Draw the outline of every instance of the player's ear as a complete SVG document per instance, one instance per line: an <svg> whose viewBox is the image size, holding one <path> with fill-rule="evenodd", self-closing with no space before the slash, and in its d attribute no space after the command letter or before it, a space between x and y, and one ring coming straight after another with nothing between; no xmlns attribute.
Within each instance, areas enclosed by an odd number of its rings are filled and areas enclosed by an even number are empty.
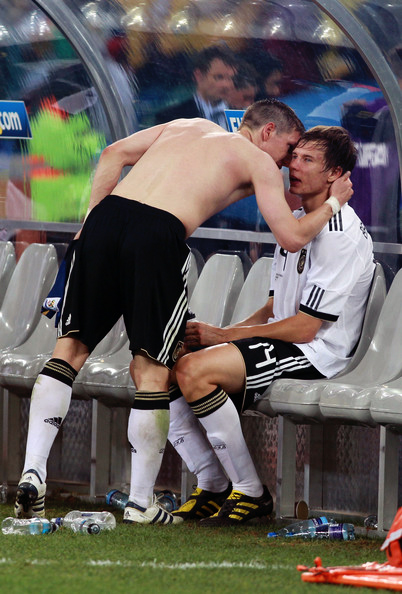
<svg viewBox="0 0 402 594"><path fill-rule="evenodd" d="M264 125L261 131L262 139L263 141L267 141L272 135L276 128L276 126L274 122L268 122L268 123Z"/></svg>
<svg viewBox="0 0 402 594"><path fill-rule="evenodd" d="M336 167L331 169L328 173L328 182L331 183L333 182L337 179L342 176L343 172L342 173L342 168L339 166Z"/></svg>

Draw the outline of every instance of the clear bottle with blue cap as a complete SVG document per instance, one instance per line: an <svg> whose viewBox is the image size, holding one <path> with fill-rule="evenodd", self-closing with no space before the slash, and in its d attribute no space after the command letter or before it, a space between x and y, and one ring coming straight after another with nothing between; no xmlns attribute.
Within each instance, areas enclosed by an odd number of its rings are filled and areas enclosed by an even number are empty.
<svg viewBox="0 0 402 594"><path fill-rule="evenodd" d="M44 518L35 517L31 518L22 518L6 517L2 523L2 533L6 535L14 534L17 535L29 535L50 534L59 528L56 523Z"/></svg>

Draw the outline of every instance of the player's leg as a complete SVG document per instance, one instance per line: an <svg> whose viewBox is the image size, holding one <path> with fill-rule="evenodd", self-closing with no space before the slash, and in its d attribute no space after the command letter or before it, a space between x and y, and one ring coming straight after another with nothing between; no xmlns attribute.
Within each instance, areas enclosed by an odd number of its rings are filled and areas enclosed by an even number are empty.
<svg viewBox="0 0 402 594"><path fill-rule="evenodd" d="M209 440L233 485L232 493L222 507L232 512L234 504L238 505L241 500L244 507L238 516L240 522L258 515L268 515L272 510L272 498L266 488L261 483L250 455L242 432L238 410L229 395L243 393L245 380L245 370L244 361L238 349L232 343L211 347L183 357L177 364L176 375L180 387L189 404L205 429Z"/></svg>
<svg viewBox="0 0 402 594"><path fill-rule="evenodd" d="M47 467L47 462L50 451L62 423L69 409L71 398L73 381L88 356L88 349L83 343L76 339L66 337L58 340L51 359L46 364L38 376L33 388L30 406L28 431L25 460L22 475L17 490L15 509L15 516L20 517L29 517L36 515L43 517L45 513L45 502Z"/></svg>
<svg viewBox="0 0 402 594"><path fill-rule="evenodd" d="M201 425L177 386L170 386L170 422L168 439L187 465L188 469L197 476L197 485L187 501L183 503L181 507L173 513L182 517L186 520L198 520L212 515L217 512L231 491L231 486L225 473Z"/></svg>
<svg viewBox="0 0 402 594"><path fill-rule="evenodd" d="M159 472L166 444L169 427L169 396L170 370L160 363L140 354L136 354L131 364L130 369L133 381L137 389L128 424L128 437L131 448L131 473L130 496L124 512L124 523L159 523L168 524L181 522L183 518L175 517L160 506L156 501L154 495L154 489L157 476Z"/></svg>

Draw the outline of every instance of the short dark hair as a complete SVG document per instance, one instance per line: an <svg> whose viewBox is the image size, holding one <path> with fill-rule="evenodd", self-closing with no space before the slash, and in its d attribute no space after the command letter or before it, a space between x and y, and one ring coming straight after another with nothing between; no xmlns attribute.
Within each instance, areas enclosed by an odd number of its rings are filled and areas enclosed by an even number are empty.
<svg viewBox="0 0 402 594"><path fill-rule="evenodd" d="M206 48L198 53L194 61L194 70L199 69L203 74L207 73L214 59L218 59L234 69L237 69L238 60L236 56L228 46L224 45L215 45Z"/></svg>
<svg viewBox="0 0 402 594"><path fill-rule="evenodd" d="M278 133L280 134L296 130L302 134L306 128L296 114L293 109L277 99L262 99L249 106L243 116L239 129L246 126L253 130L261 127L270 122L275 123Z"/></svg>
<svg viewBox="0 0 402 594"><path fill-rule="evenodd" d="M338 167L342 167L342 173L353 170L357 160L357 149L349 133L345 128L338 126L316 126L303 133L297 145L303 147L307 142L312 142L318 148L324 151L324 159L325 171Z"/></svg>
<svg viewBox="0 0 402 594"><path fill-rule="evenodd" d="M243 61L239 62L235 76L233 78L233 82L234 86L237 90L241 90L250 87L258 88L258 81L257 83L258 76L253 66Z"/></svg>

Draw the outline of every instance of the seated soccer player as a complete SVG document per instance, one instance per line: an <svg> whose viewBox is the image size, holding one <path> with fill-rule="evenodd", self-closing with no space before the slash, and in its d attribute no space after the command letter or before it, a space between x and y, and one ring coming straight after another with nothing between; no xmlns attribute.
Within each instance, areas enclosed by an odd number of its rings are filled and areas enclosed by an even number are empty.
<svg viewBox="0 0 402 594"><path fill-rule="evenodd" d="M315 238L296 253L291 253L277 245L274 257L269 298L265 306L239 324L223 328L196 321L187 322L186 345L208 347L185 355L176 363L176 378L179 388L171 398L171 421L169 439L197 478L198 485L195 491L176 513L185 519L201 519L201 524L207 526L238 525L256 517L267 516L273 511L273 500L266 486L262 485L251 458L242 433L239 414L262 396L269 385L278 377L288 377L310 379L335 376L346 366L349 356L359 337L374 269L372 239L351 207L346 204L330 220ZM302 207L293 214L298 219L320 207L330 194L332 183L346 171L351 171L356 161L356 150L346 130L339 127L318 126L304 133L293 153L290 164L290 192L300 195Z"/></svg>

